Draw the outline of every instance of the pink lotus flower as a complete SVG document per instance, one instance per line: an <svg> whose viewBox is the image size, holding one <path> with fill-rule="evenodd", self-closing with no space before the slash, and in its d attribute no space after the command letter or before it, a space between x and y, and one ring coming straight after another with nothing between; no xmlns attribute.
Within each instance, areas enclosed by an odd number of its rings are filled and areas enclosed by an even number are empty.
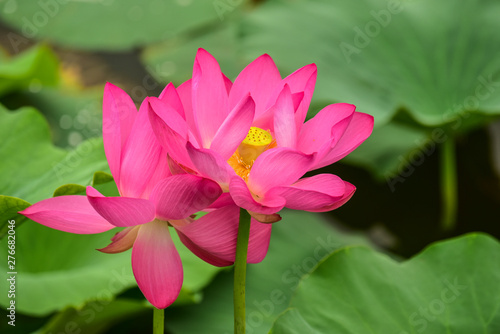
<svg viewBox="0 0 500 334"><path fill-rule="evenodd" d="M154 131L161 145L181 167L193 174L208 178L218 183L224 191L223 198L249 211L252 216L263 222L274 222L280 219L278 213L283 207L316 212L328 211L337 208L349 200L356 188L333 174L321 174L300 179L306 172L326 166L340 160L355 149L372 133L373 117L356 111L354 105L342 103L327 106L312 119L304 123L315 85L317 69L314 64L302 67L283 80L270 56L262 55L246 67L233 83L223 75L216 60L205 50L199 49L195 60L192 78L176 88L170 83L158 98L149 98L151 123Z"/></svg>
<svg viewBox="0 0 500 334"><path fill-rule="evenodd" d="M223 199L216 201L222 193L220 186L210 179L186 173L168 158L167 152L157 141L150 124L148 114L149 103L144 102L138 111L128 95L116 86L106 84L103 105L103 137L106 156L121 197L105 197L92 187L87 187L87 197L78 195L54 197L36 203L20 213L36 222L55 229L78 234L90 234L103 232L116 227L126 227L112 238L111 244L99 251L109 253L118 253L132 248L132 268L139 287L149 301L159 309L165 308L175 301L182 287L183 275L181 260L170 235L169 227L173 227L179 235L182 242L196 254L208 262L218 266L226 266L234 263L238 223L233 220L239 216L233 206L226 206ZM263 224L252 222L248 261L252 263L260 262L266 255L271 228ZM206 208L213 203L209 213L194 221L191 215Z"/></svg>

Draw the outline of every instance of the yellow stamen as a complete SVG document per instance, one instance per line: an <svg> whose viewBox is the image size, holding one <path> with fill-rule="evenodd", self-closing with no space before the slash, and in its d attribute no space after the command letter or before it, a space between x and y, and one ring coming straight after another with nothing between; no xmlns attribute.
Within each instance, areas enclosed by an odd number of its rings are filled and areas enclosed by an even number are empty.
<svg viewBox="0 0 500 334"><path fill-rule="evenodd" d="M242 160L248 165L252 165L259 155L265 151L271 143L273 139L271 135L268 131L255 127L251 127L246 137L239 146L237 150Z"/></svg>
<svg viewBox="0 0 500 334"><path fill-rule="evenodd" d="M257 127L251 127L246 137L239 146L236 151L228 161L229 165L235 170L236 174L243 178L246 182L254 162L260 154L270 148L275 147L275 142L273 139L271 134L267 131Z"/></svg>

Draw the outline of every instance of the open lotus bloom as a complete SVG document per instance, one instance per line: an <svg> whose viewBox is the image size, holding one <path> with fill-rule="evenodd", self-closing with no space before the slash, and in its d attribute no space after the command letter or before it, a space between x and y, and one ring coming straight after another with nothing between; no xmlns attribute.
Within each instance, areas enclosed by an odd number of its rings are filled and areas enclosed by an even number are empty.
<svg viewBox="0 0 500 334"><path fill-rule="evenodd" d="M373 127L373 116L355 111L355 105L340 103L327 106L312 119L304 123L315 85L317 70L314 64L303 67L283 79L270 56L262 55L246 67L232 83L221 71L217 61L206 51L200 48L195 60L192 78L176 88L170 83L158 98L149 98L151 125L160 143L180 169L193 175L205 177L217 183L224 192L221 198L249 211L252 216L262 222L276 222L281 218L277 213L284 207L300 210L319 212L333 210L348 201L355 191L355 186L331 174L321 174L301 179L306 172L326 166L343 158L357 147L371 134Z"/></svg>
<svg viewBox="0 0 500 334"><path fill-rule="evenodd" d="M158 142L150 124L148 102L143 102L138 113L133 102L126 93L111 84L106 84L103 105L103 137L106 156L121 197L105 197L92 187L88 186L86 196L73 195L50 198L34 204L20 213L36 222L55 229L72 233L85 234L100 233L116 227L126 227L113 237L110 245L100 250L107 253L118 253L132 248L132 268L139 287L149 301L157 308L165 308L175 301L182 287L183 275L181 260L170 235L170 226L176 230L182 242L203 260L218 266L226 266L234 263L238 225L238 208L225 203L220 186L213 180L181 171L168 157L167 151ZM251 227L248 262L253 263L260 262L266 255L271 230L270 226L253 221ZM205 209L210 212L196 220L192 218L192 214Z"/></svg>

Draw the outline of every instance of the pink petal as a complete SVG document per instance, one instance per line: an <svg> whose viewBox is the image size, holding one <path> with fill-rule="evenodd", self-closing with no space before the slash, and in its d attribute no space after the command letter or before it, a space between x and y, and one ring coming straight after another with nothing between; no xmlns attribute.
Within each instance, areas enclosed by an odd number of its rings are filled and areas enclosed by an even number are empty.
<svg viewBox="0 0 500 334"><path fill-rule="evenodd" d="M356 189L355 186L345 181L344 180L345 186L345 192L343 196L336 201L327 206L321 208L315 209L310 209L307 211L316 212L325 212L333 210L338 208L347 202L353 195Z"/></svg>
<svg viewBox="0 0 500 334"><path fill-rule="evenodd" d="M32 205L19 213L32 220L43 225L54 229L77 234L91 234L105 232L115 227L98 214L89 203L86 196L72 195L45 199Z"/></svg>
<svg viewBox="0 0 500 334"><path fill-rule="evenodd" d="M147 188L151 178L157 168L162 153L162 149L155 136L149 120L148 111L149 105L145 99L140 108L139 113L122 152L122 159L120 175L120 180L118 187L122 196L139 198L143 197L143 191Z"/></svg>
<svg viewBox="0 0 500 334"><path fill-rule="evenodd" d="M148 99L150 107L149 110L149 117L152 128L160 144L169 155L176 161L181 164L190 168L194 168L185 147L188 140L188 132L187 125L183 119L168 105L156 98L150 97Z"/></svg>
<svg viewBox="0 0 500 334"><path fill-rule="evenodd" d="M270 56L266 54L264 54L245 67L235 80L229 96L229 105L234 108L249 92L255 102L256 106L255 113L257 117L265 111L271 97L277 86L279 86L281 81L281 76L274 62Z"/></svg>
<svg viewBox="0 0 500 334"><path fill-rule="evenodd" d="M234 171L227 162L227 160L222 157L215 151L208 149L197 149L189 142L186 147L191 160L199 174L212 180L218 183L222 186L227 187L231 176L235 175Z"/></svg>
<svg viewBox="0 0 500 334"><path fill-rule="evenodd" d="M228 160L237 149L240 144L245 138L252 124L255 111L255 104L252 98L249 95L245 97L235 106L216 133L211 144L210 148L220 154L224 160Z"/></svg>
<svg viewBox="0 0 500 334"><path fill-rule="evenodd" d="M297 109L296 114L296 122L297 130L301 130L300 129L306 118L307 113L313 94L317 76L317 68L315 64L309 64L297 70L288 76L283 80L283 84L287 84L290 86L292 93L303 92L304 94L300 104Z"/></svg>
<svg viewBox="0 0 500 334"><path fill-rule="evenodd" d="M146 188L145 188L141 197L147 199L149 199L152 191L158 182L172 175L169 168L166 150L162 147L160 154L160 158L152 175L147 184Z"/></svg>
<svg viewBox="0 0 500 334"><path fill-rule="evenodd" d="M236 249L239 219L239 207L232 205L211 212L187 225L181 226L176 228L181 240L192 252L203 260L215 266L227 266L234 263ZM247 259L247 263L257 263L263 260L267 253L271 232L272 225L262 224L252 219L250 230L250 235Z"/></svg>
<svg viewBox="0 0 500 334"><path fill-rule="evenodd" d="M235 204L231 196L228 192L221 194L221 196L213 203L208 207L206 208L209 209L215 209L224 207L230 205L235 205Z"/></svg>
<svg viewBox="0 0 500 334"><path fill-rule="evenodd" d="M131 98L121 89L107 82L104 89L103 102L103 137L104 149L111 172L116 182L120 180L120 172L121 156L123 148L131 130L137 115L137 110Z"/></svg>
<svg viewBox="0 0 500 334"><path fill-rule="evenodd" d="M351 120L344 133L324 157L314 163L314 169L323 167L331 164L341 159L350 153L369 137L373 129L374 120L372 116L365 113L355 112Z"/></svg>
<svg viewBox="0 0 500 334"><path fill-rule="evenodd" d="M251 219L250 235L248 251L247 258L247 263L259 263L264 259L267 254L268 249L270 241L272 229L272 224L264 224L259 222L254 219Z"/></svg>
<svg viewBox="0 0 500 334"><path fill-rule="evenodd" d="M277 101L275 101L275 104L270 107L263 113L257 118L253 121L253 126L259 127L263 129L274 129L274 120ZM295 113L300 105L304 96L304 92L292 93L293 109ZM297 128L300 129L295 123L293 129ZM296 119L296 113L293 118ZM280 92L280 93L284 90L281 90Z"/></svg>
<svg viewBox="0 0 500 334"><path fill-rule="evenodd" d="M102 252L111 254L123 252L131 248L132 248L137 236L140 226L136 226L132 227L129 227L119 232L112 238L112 242L107 246L98 250Z"/></svg>
<svg viewBox="0 0 500 334"><path fill-rule="evenodd" d="M193 132L196 138L197 142L200 142L199 134L197 130L197 126L195 120L192 107L192 80L190 79L180 85L177 89L177 93L178 93L184 108L185 118L187 124L189 129Z"/></svg>
<svg viewBox="0 0 500 334"><path fill-rule="evenodd" d="M339 140L345 131L355 112L355 106L350 104L340 103L330 105L324 108L313 118L304 124L300 132L297 148L301 151L308 154L318 152L315 160L320 161L325 155L331 151L331 145Z"/></svg>
<svg viewBox="0 0 500 334"><path fill-rule="evenodd" d="M222 191L219 185L215 182L211 180L197 176L188 174L178 174L167 178L159 182L151 194L151 200L156 204L156 213L157 217L163 220L173 220L186 218L210 205L221 195Z"/></svg>
<svg viewBox="0 0 500 334"><path fill-rule="evenodd" d="M248 186L255 195L263 196L269 189L278 186L286 186L290 185L299 179L310 167L314 159L314 155L308 155L298 151L288 148L277 147L266 151L259 156L252 167L248 180ZM255 211L250 209L248 210Z"/></svg>
<svg viewBox="0 0 500 334"><path fill-rule="evenodd" d="M223 76L224 82L228 96L229 96L229 94L232 88L233 83L232 82L226 75L222 74Z"/></svg>
<svg viewBox="0 0 500 334"><path fill-rule="evenodd" d="M217 131L229 112L228 97L223 75L215 58L206 51L200 48L197 53L193 69L192 86L193 115L200 134L201 144L204 148L209 148L212 141Z"/></svg>
<svg viewBox="0 0 500 334"><path fill-rule="evenodd" d="M292 93L292 97L294 109L296 112L302 102L303 99L305 95L305 93L303 92Z"/></svg>
<svg viewBox="0 0 500 334"><path fill-rule="evenodd" d="M184 119L185 119L185 117L184 108L178 93L173 84L169 83L161 93L158 98L164 102L169 104L173 109L177 111L180 116Z"/></svg>
<svg viewBox="0 0 500 334"><path fill-rule="evenodd" d="M145 224L151 221L155 218L155 209L153 204L151 201L144 199L124 197L106 197L99 193L95 188L88 186L87 189L87 197L89 202L96 211L110 223L116 226L124 227Z"/></svg>
<svg viewBox="0 0 500 334"><path fill-rule="evenodd" d="M328 207L342 199L345 194L346 190L345 182L337 176L330 174L320 174L312 177L305 178L300 180L291 186L287 187L277 187L271 190L271 193L284 197L286 200L286 207L292 209L309 211L313 210L317 211L323 208Z"/></svg>
<svg viewBox="0 0 500 334"><path fill-rule="evenodd" d="M274 132L278 146L281 147L286 147L295 148L297 140L297 135L293 102L292 95L289 86L286 84L279 96L275 105L272 109L274 110Z"/></svg>
<svg viewBox="0 0 500 334"><path fill-rule="evenodd" d="M164 309L173 303L179 295L182 286L183 278L183 270L180 257L171 238L167 222L159 221L156 220L140 227L132 252L132 267L134 275L140 289L148 301L154 306L159 309Z"/></svg>
<svg viewBox="0 0 500 334"><path fill-rule="evenodd" d="M270 197L261 197L257 202L252 195L247 185L243 179L239 176L235 176L230 179L229 189L231 196L234 201L238 206L250 211L257 213L269 215L269 214L273 214L279 211L284 207L286 202L284 198L278 195Z"/></svg>
<svg viewBox="0 0 500 334"><path fill-rule="evenodd" d="M173 175L181 174L185 174L187 173L185 169L182 168L182 166L178 164L175 160L171 158L169 154L167 152L167 161L169 170L172 176Z"/></svg>

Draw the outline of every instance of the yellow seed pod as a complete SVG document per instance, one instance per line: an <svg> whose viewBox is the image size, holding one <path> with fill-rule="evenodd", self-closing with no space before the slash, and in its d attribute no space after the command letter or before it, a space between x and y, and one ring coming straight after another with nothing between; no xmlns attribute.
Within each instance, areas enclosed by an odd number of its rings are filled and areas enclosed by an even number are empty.
<svg viewBox="0 0 500 334"><path fill-rule="evenodd" d="M273 139L270 133L267 131L257 127L251 127L246 137L238 147L238 152L241 158L245 164L251 166L258 156L264 152L269 146L272 143Z"/></svg>

